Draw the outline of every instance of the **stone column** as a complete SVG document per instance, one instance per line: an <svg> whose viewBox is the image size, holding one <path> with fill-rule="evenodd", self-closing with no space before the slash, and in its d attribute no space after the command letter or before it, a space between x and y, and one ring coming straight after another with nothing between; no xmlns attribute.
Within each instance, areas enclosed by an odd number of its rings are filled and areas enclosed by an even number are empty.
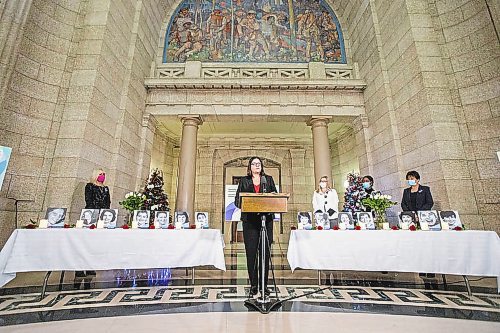
<svg viewBox="0 0 500 333"><path fill-rule="evenodd" d="M316 183L319 182L320 177L324 176L328 176L330 181L332 180L331 175L331 162L330 149L328 137L328 124L330 120L330 117L312 117L308 124L312 128L313 140L314 164L314 171L315 179Z"/></svg>
<svg viewBox="0 0 500 333"><path fill-rule="evenodd" d="M178 183L176 201L176 207L175 211L185 211L189 213L191 223L193 222L194 214L195 187L196 169L197 139L198 126L202 124L202 119L198 116L180 116L183 125L179 161Z"/></svg>

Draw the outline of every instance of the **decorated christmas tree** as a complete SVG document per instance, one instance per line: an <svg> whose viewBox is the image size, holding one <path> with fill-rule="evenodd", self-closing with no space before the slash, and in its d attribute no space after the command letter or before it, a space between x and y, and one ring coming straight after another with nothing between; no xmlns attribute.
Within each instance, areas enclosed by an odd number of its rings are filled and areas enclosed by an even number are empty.
<svg viewBox="0 0 500 333"><path fill-rule="evenodd" d="M169 204L167 195L163 189L164 182L163 177L163 172L157 169L154 169L148 178L144 189L143 193L146 197L142 208L143 210L160 211L169 211ZM154 218L154 214L152 211L151 216L151 222Z"/></svg>
<svg viewBox="0 0 500 333"><path fill-rule="evenodd" d="M360 211L362 207L361 204L361 200L366 196L366 192L363 190L362 183L362 178L356 173L349 173L347 176L348 185L345 192L344 197L344 201L343 212L349 212L353 213L353 217L355 217L355 212Z"/></svg>

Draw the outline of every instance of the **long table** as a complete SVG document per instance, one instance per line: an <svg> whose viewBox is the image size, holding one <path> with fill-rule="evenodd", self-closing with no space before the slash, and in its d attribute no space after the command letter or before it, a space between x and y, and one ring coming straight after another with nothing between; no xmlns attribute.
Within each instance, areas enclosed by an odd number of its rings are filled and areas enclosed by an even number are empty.
<svg viewBox="0 0 500 333"><path fill-rule="evenodd" d="M23 229L17 229L12 234L0 253L0 288L16 277L16 272L47 271L108 270L133 268L133 269L194 267L208 265L226 271L223 249L224 245L220 231L213 229L178 230L122 229L37 229L33 230Z"/></svg>
<svg viewBox="0 0 500 333"><path fill-rule="evenodd" d="M292 230L290 237L287 257L292 271L298 268L320 270L385 271L432 273L471 276L488 276L500 278L500 240L496 232L490 231L421 231L367 230L351 231L329 230Z"/></svg>

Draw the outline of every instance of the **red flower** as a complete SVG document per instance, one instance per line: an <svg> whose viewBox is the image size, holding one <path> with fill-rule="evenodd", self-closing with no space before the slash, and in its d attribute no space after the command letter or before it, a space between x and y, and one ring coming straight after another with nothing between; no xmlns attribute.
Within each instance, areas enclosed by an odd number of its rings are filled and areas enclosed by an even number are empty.
<svg viewBox="0 0 500 333"><path fill-rule="evenodd" d="M122 229L129 229L129 228L128 224L124 224L122 227Z"/></svg>
<svg viewBox="0 0 500 333"><path fill-rule="evenodd" d="M96 229L96 225L94 224L93 224L88 228L91 229Z"/></svg>
<svg viewBox="0 0 500 333"><path fill-rule="evenodd" d="M191 229L196 229L196 225L191 224L189 227Z"/></svg>
<svg viewBox="0 0 500 333"><path fill-rule="evenodd" d="M149 225L149 229L155 229L155 225Z"/></svg>
<svg viewBox="0 0 500 333"><path fill-rule="evenodd" d="M392 226L391 229L394 230L398 230L400 229L396 226Z"/></svg>
<svg viewBox="0 0 500 333"><path fill-rule="evenodd" d="M414 231L416 231L417 230L415 226L416 225L411 225L409 228L409 230Z"/></svg>
<svg viewBox="0 0 500 333"><path fill-rule="evenodd" d="M462 231L463 230L462 227L458 226L457 226L452 230L458 231Z"/></svg>
<svg viewBox="0 0 500 333"><path fill-rule="evenodd" d="M323 227L322 226L318 226L317 229L318 230L323 230Z"/></svg>
<svg viewBox="0 0 500 333"><path fill-rule="evenodd" d="M35 229L37 228L36 224L31 223L27 225L24 227L27 229Z"/></svg>
<svg viewBox="0 0 500 333"><path fill-rule="evenodd" d="M335 230L339 230L339 228L336 224L335 227L334 225L332 229Z"/></svg>
<svg viewBox="0 0 500 333"><path fill-rule="evenodd" d="M168 229L175 229L174 225L173 224L169 224L167 228Z"/></svg>
<svg viewBox="0 0 500 333"><path fill-rule="evenodd" d="M70 228L70 225L68 224L64 224L64 228Z"/></svg>
<svg viewBox="0 0 500 333"><path fill-rule="evenodd" d="M355 230L361 230L361 226L357 225L356 227L355 225Z"/></svg>
<svg viewBox="0 0 500 333"><path fill-rule="evenodd" d="M295 226L291 226L291 230L296 230L296 227Z"/></svg>

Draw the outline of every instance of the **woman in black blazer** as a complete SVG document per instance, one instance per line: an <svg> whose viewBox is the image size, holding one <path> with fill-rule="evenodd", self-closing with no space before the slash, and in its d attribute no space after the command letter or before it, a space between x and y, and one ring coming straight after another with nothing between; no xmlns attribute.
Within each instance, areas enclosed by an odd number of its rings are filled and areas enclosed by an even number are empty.
<svg viewBox="0 0 500 333"><path fill-rule="evenodd" d="M405 189L404 190L401 205L403 211L412 211L431 210L434 204L432 196L429 187L425 186L419 184L420 178L420 174L416 171L409 171L406 176L406 179L410 187Z"/></svg>
<svg viewBox="0 0 500 333"><path fill-rule="evenodd" d="M261 270L259 266L261 261L257 256L261 226L261 220L262 214L258 213L241 213L241 220L243 223L243 232L247 261L247 268L251 285L250 296L257 295L260 278L259 274ZM262 160L258 157L252 157L249 161L247 169L247 175L240 180L235 199L235 205L241 209L240 193L268 193L277 192L273 178L265 174ZM267 234L269 239L268 247L266 251L265 266L265 292L268 296L270 292L267 286L270 256L270 245L273 241L273 213L265 213Z"/></svg>

